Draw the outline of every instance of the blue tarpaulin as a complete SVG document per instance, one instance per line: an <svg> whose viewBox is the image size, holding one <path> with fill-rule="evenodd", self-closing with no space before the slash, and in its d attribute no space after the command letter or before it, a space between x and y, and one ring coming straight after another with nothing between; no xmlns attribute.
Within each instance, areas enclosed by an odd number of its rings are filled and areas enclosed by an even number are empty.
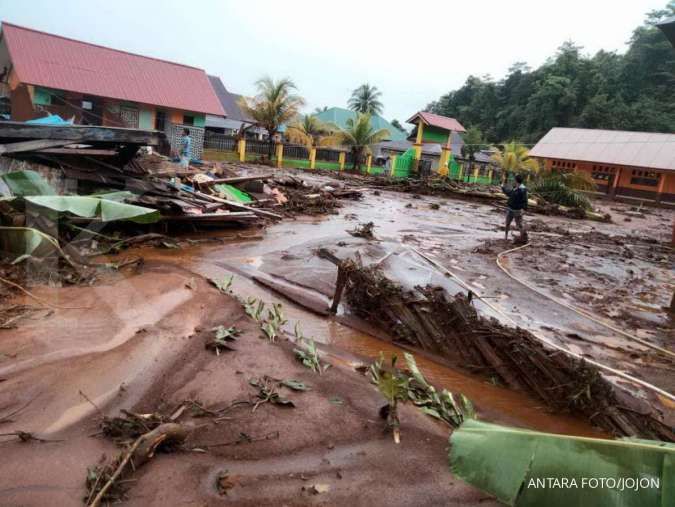
<svg viewBox="0 0 675 507"><path fill-rule="evenodd" d="M72 125L74 120L65 120L58 115L49 115L49 116L41 118L26 121L25 123L29 124L42 125L56 125L54 126L63 125Z"/></svg>

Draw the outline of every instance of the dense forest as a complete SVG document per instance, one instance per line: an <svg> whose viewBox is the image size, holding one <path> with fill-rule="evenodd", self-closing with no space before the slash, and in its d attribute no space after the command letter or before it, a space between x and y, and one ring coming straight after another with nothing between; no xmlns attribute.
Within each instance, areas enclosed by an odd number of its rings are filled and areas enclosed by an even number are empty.
<svg viewBox="0 0 675 507"><path fill-rule="evenodd" d="M470 76L462 87L441 97L427 106L427 110L443 115L457 118L464 126L479 129L487 142L500 142L514 139L528 143L535 142L554 126L632 130L636 131L675 132L675 51L661 31L653 25L660 20L675 15L675 0L672 0L665 9L649 13L644 24L634 30L625 54L601 51L593 56L583 55L582 48L571 42L564 43L554 56L537 69L531 70L525 63L519 62L512 65L504 79L496 81L487 76L483 77Z"/></svg>

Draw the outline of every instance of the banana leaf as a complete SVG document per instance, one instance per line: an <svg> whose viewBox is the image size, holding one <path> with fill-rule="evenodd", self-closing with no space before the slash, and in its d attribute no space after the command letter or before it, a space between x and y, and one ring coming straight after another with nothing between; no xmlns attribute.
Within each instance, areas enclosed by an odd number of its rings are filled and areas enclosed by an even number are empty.
<svg viewBox="0 0 675 507"><path fill-rule="evenodd" d="M509 506L533 506L559 507L575 505L582 506L663 507L675 505L675 444L645 440L608 440L551 434L501 426L468 419L450 436L450 466L453 473L467 482L495 496Z"/></svg>
<svg viewBox="0 0 675 507"><path fill-rule="evenodd" d="M53 195L57 193L39 173L31 170L25 170L23 171L17 171L4 174L1 177L13 195L18 197L40 195Z"/></svg>
<svg viewBox="0 0 675 507"><path fill-rule="evenodd" d="M93 196L24 196L26 202L49 210L55 214L66 212L85 218L99 218L104 222L123 220L128 220L138 223L153 223L160 219L159 211L152 209Z"/></svg>

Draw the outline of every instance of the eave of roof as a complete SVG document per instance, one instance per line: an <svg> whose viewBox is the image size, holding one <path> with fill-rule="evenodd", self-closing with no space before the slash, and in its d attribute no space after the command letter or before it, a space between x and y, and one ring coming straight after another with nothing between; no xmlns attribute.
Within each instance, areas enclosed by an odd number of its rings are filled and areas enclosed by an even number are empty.
<svg viewBox="0 0 675 507"><path fill-rule="evenodd" d="M557 127L550 130L529 152L530 157L570 160L633 167L675 171L675 134L621 131L593 129L565 128Z"/></svg>
<svg viewBox="0 0 675 507"><path fill-rule="evenodd" d="M427 125L443 129L448 131L461 132L466 132L465 128L455 118L447 117L424 111L420 111L407 120L406 123L417 124L417 120L420 119Z"/></svg>

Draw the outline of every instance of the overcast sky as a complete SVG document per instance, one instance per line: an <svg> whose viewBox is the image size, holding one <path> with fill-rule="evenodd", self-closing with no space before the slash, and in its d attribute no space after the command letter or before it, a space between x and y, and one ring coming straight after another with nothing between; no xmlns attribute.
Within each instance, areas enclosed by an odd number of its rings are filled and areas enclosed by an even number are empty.
<svg viewBox="0 0 675 507"><path fill-rule="evenodd" d="M667 0L555 0L380 1L368 0L315 1L211 0L58 0L0 0L0 20L107 46L196 66L221 77L229 91L250 95L254 93L254 81L263 75L292 77L308 104L308 111L317 106L345 106L352 89L367 81L383 91L384 117L404 120L444 93L460 86L470 74L501 78L513 62L523 61L536 68L563 42L570 39L583 46L589 54L601 49L624 51L633 29L643 22L645 12L665 7Z"/></svg>

